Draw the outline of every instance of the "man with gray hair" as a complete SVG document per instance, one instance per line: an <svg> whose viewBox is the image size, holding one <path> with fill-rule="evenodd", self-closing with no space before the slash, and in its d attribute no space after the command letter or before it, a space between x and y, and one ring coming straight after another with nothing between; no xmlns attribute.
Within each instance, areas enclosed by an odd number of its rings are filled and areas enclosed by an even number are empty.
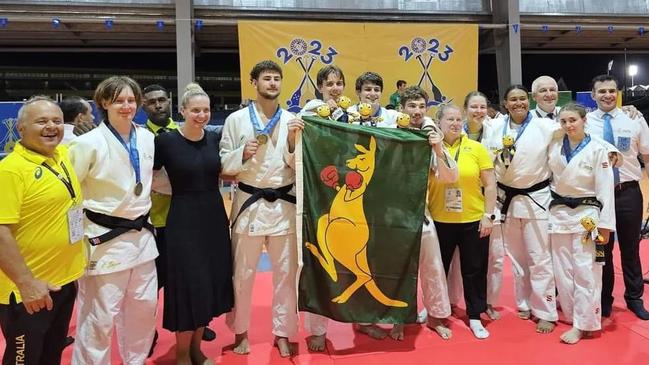
<svg viewBox="0 0 649 365"><path fill-rule="evenodd" d="M64 133L63 113L57 104L47 97L39 96L28 100L18 113L18 130L21 137L13 152L0 162L0 248L0 326L7 343L1 364L59 364L64 346L77 292L76 280L82 276L87 263L83 242L83 216L81 208L81 189L65 146L60 144Z"/></svg>
<svg viewBox="0 0 649 365"><path fill-rule="evenodd" d="M533 98L537 104L535 110L531 113L540 118L547 118L553 120L557 117L560 110L560 108L557 104L559 98L558 85L555 79L547 75L543 75L536 78L532 83L531 90ZM635 119L643 117L642 113L633 105L626 105L621 108L624 113L632 119Z"/></svg>

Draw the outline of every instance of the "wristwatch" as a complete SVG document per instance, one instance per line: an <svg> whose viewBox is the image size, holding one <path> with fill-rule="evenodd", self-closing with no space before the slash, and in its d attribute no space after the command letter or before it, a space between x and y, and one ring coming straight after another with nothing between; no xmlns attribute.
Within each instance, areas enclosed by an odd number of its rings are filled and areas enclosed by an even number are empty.
<svg viewBox="0 0 649 365"><path fill-rule="evenodd" d="M493 222L496 219L496 215L492 213L493 214L486 213L485 212L484 217L487 218Z"/></svg>

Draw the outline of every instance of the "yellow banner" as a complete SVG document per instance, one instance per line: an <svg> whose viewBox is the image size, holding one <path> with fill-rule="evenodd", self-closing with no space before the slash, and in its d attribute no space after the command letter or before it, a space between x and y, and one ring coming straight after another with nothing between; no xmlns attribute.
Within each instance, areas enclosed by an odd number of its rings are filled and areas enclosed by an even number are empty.
<svg viewBox="0 0 649 365"><path fill-rule="evenodd" d="M381 105L388 104L390 94L396 91L396 81L402 79L410 85L419 85L429 93L430 100L429 105L433 107L450 102L460 105L467 93L477 88L477 62L478 38L477 25L452 24L351 23L329 22L293 22L239 21L238 26L239 37L242 98L254 98L256 94L250 82L249 72L257 62L267 59L276 61L283 69L283 79L280 105L296 113L307 101L319 96L316 84L316 76L319 69L328 64L334 64L342 68L346 79L345 94L356 103L355 79L365 71L372 71L381 75L384 82Z"/></svg>

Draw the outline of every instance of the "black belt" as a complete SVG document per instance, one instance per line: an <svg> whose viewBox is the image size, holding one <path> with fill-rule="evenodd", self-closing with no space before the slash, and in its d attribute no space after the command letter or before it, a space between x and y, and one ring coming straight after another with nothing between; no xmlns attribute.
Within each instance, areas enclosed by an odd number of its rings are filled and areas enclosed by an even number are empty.
<svg viewBox="0 0 649 365"><path fill-rule="evenodd" d="M498 181L497 186L503 190L505 194L505 197L502 203L501 214L503 222L505 218L512 200L515 196L522 195L529 197L535 204L545 211L547 209L534 200L529 194L529 193L537 191L549 186L550 182L549 179L538 183L528 188L521 189L510 187L499 182Z"/></svg>
<svg viewBox="0 0 649 365"><path fill-rule="evenodd" d="M296 197L288 194L292 190L293 184L274 189L275 188L259 188L251 186L241 182L237 184L238 189L251 195L243 204L234 220L232 220L231 227L232 228L243 211L244 211L255 202L262 198L267 201L272 202L276 201L277 199L281 199L293 204L296 204Z"/></svg>
<svg viewBox="0 0 649 365"><path fill-rule="evenodd" d="M565 205L573 209L583 205L597 207L601 211L604 205L595 197L588 197L576 198L564 197L559 195L553 191L551 191L552 200L549 206L551 208L557 205Z"/></svg>
<svg viewBox="0 0 649 365"><path fill-rule="evenodd" d="M133 220L119 217L111 216L84 209L86 216L91 222L112 230L93 238L89 238L89 241L92 246L96 246L102 244L131 230L135 230L140 231L145 228L155 235L155 230L152 224L148 222L149 213L141 216Z"/></svg>
<svg viewBox="0 0 649 365"><path fill-rule="evenodd" d="M639 187L639 185L638 181L626 181L628 182L623 182L616 185L615 184L614 190L616 193L619 192L626 190L628 188L635 187Z"/></svg>

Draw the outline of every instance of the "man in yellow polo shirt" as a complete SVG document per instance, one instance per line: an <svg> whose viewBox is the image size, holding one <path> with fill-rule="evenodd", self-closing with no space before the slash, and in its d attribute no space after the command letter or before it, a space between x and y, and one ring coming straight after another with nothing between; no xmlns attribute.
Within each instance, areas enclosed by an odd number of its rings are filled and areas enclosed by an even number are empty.
<svg viewBox="0 0 649 365"><path fill-rule="evenodd" d="M0 325L7 344L1 364L60 364L61 354L66 337L77 291L75 281L82 276L87 262L83 244L83 217L79 203L82 199L80 186L68 157L67 148L59 144L64 134L62 110L51 99L44 97L35 97L26 102L18 113L18 129L21 139L12 153L0 162L0 247Z"/></svg>

